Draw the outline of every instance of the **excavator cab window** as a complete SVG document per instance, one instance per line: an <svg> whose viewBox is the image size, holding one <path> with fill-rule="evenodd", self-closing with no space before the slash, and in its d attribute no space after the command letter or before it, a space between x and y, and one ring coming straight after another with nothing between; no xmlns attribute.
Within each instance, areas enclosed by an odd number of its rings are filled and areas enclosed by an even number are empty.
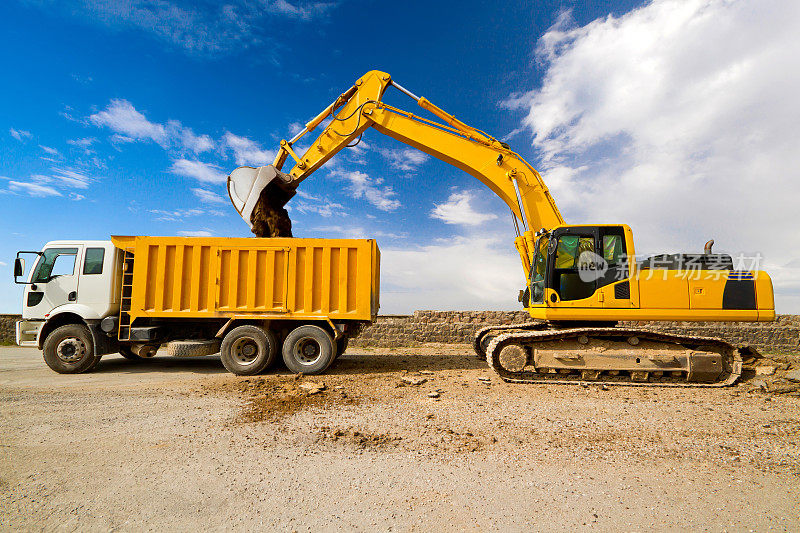
<svg viewBox="0 0 800 533"><path fill-rule="evenodd" d="M598 279L598 288L628 278L628 266L623 229L620 227L601 227L602 258L606 265L601 270L602 274Z"/></svg>
<svg viewBox="0 0 800 533"><path fill-rule="evenodd" d="M618 235L603 235L603 259L609 264L616 264L620 262L621 257L623 254L623 248L622 237Z"/></svg>
<svg viewBox="0 0 800 533"><path fill-rule="evenodd" d="M539 238L536 245L536 252L533 267L531 274L531 303L543 303L547 261L547 253L549 241L549 236L546 235Z"/></svg>
<svg viewBox="0 0 800 533"><path fill-rule="evenodd" d="M557 290L562 301L578 300L587 298L594 293L596 285L590 264L596 261L595 248L595 240L593 236L570 235L561 235L558 240L554 264L553 277L554 282L553 287Z"/></svg>

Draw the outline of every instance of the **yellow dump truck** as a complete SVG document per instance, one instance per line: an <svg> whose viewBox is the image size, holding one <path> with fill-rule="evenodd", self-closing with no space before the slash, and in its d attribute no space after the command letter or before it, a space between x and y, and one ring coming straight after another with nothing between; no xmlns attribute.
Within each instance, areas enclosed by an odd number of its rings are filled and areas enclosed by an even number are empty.
<svg viewBox="0 0 800 533"><path fill-rule="evenodd" d="M346 348L348 339L376 318L379 306L379 273L380 253L375 240L271 238L213 238L115 236L109 241L53 241L38 252L19 252L15 264L15 281L26 284L23 319L17 325L17 343L42 348L46 363L56 372L71 373L90 371L104 354L118 352L130 359L152 358L162 344L174 356L193 356L219 353L226 369L238 375L255 375L271 365L280 351L288 369L307 374L321 374ZM24 254L36 254L32 268L25 275Z"/></svg>

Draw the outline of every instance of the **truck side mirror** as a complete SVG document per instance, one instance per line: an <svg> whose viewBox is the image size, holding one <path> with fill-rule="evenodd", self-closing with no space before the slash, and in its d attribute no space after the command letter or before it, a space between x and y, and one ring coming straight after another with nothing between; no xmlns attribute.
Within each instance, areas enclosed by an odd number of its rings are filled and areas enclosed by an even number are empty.
<svg viewBox="0 0 800 533"><path fill-rule="evenodd" d="M38 257L42 255L42 252L34 251L18 251L14 263L14 282L18 284L28 284L28 281L24 279L21 282L18 278L25 276L25 268L26 264L24 258L19 256L22 254L32 254Z"/></svg>
<svg viewBox="0 0 800 533"><path fill-rule="evenodd" d="M24 258L16 257L14 264L14 275L15 279L24 275L25 267L25 262Z"/></svg>

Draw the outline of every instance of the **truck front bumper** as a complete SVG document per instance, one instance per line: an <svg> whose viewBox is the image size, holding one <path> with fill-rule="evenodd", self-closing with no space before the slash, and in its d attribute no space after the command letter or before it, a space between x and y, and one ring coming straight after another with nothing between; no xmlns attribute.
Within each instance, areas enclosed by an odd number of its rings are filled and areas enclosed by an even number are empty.
<svg viewBox="0 0 800 533"><path fill-rule="evenodd" d="M38 347L38 336L45 322L41 320L21 320L16 322L16 341L17 345L22 346Z"/></svg>

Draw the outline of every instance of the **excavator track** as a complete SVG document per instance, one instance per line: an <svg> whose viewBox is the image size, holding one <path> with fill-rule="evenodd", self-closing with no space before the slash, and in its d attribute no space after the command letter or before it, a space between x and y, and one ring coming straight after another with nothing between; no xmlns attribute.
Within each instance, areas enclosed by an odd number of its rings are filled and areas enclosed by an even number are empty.
<svg viewBox="0 0 800 533"><path fill-rule="evenodd" d="M477 331L473 339L473 346L477 358L482 359L486 359L486 350L489 344L496 336L500 334L517 330L522 331L547 329L550 325L545 321L531 321L533 322L503 325L496 325L484 327Z"/></svg>
<svg viewBox="0 0 800 533"><path fill-rule="evenodd" d="M582 328L567 329L533 329L501 333L493 338L486 349L486 359L491 368L505 381L519 383L583 383L588 382L611 385L627 385L665 387L722 387L734 384L742 374L742 353L753 355L750 350L737 348L721 339L668 334L630 328Z"/></svg>

